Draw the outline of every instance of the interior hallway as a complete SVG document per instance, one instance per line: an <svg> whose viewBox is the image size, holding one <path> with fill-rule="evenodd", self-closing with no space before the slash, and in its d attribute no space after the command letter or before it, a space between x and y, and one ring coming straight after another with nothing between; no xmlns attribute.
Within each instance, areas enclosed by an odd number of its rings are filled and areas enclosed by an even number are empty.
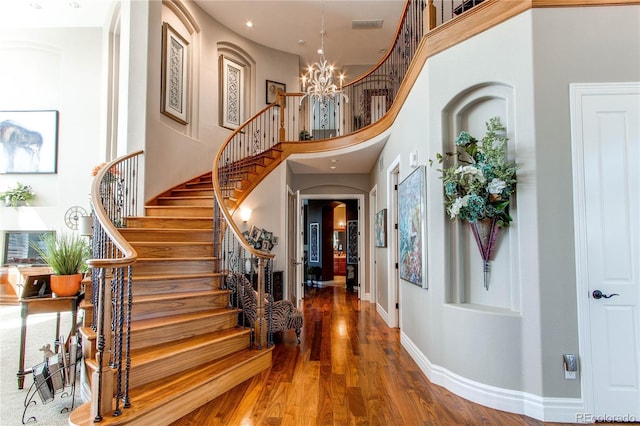
<svg viewBox="0 0 640 426"><path fill-rule="evenodd" d="M272 369L258 375L176 422L172 426L201 425L392 425L541 425L545 423L526 417L494 410L466 401L443 388L430 383L400 344L400 330L388 328L377 314L373 304L359 301L356 294L346 292L344 285L327 285L307 290L304 305L305 326L298 346L293 330L288 331L274 348Z"/></svg>

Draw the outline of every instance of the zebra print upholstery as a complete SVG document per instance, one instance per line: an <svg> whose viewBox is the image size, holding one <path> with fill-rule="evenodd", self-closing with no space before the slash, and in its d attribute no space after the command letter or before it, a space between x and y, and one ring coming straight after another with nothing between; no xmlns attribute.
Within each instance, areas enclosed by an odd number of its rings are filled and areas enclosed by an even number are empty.
<svg viewBox="0 0 640 426"><path fill-rule="evenodd" d="M303 313L289 300L283 300L273 301L272 295L267 295L264 304L270 333L283 332L289 330L295 330L298 343L300 343L300 335L303 324ZM235 273L229 276L227 280L228 287L236 294L244 313L245 325L252 326L255 322L257 317L258 297L258 292L254 290L250 281L243 274Z"/></svg>

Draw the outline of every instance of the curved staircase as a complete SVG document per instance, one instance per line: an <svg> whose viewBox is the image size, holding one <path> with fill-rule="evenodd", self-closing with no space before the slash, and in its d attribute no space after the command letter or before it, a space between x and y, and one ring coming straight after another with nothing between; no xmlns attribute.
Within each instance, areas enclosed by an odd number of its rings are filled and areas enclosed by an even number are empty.
<svg viewBox="0 0 640 426"><path fill-rule="evenodd" d="M251 329L237 326L240 309L231 308L229 291L224 286L224 275L214 254L218 252L212 239L214 224L211 173L176 187L145 208L147 216L126 218L126 228L119 228L120 233L137 252L138 256L132 281L133 303L131 308L129 398L132 405L116 417L107 412L98 424L166 424L180 418L230 389L271 366L271 349L251 349ZM90 379L97 368L95 333L89 326L82 328L87 374ZM90 402L71 413L70 425L93 425L95 418L90 412Z"/></svg>

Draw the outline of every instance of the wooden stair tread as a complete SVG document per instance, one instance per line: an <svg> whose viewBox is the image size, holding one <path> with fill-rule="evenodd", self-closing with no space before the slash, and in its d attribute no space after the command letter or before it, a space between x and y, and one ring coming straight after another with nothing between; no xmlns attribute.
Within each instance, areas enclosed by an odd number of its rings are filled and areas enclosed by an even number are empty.
<svg viewBox="0 0 640 426"><path fill-rule="evenodd" d="M181 279L204 278L217 278L225 275L224 273L216 272L210 273L195 273L173 274L152 275L138 274L134 274L133 279L134 282L139 281L157 281L171 279L177 280Z"/></svg>
<svg viewBox="0 0 640 426"><path fill-rule="evenodd" d="M161 247L170 246L201 246L214 245L214 242L198 241L192 241L194 242L186 241L143 241L127 240L131 245L146 246L157 246Z"/></svg>
<svg viewBox="0 0 640 426"><path fill-rule="evenodd" d="M175 262L198 261L213 261L220 259L216 257L187 257L173 258L169 257L155 258L151 257L149 258L138 258L137 262Z"/></svg>
<svg viewBox="0 0 640 426"><path fill-rule="evenodd" d="M164 293L148 295L141 295L134 298L134 303L145 303L157 301L164 301L187 298L193 297L214 296L218 296L230 293L230 290L208 290L206 291L180 292L178 293Z"/></svg>
<svg viewBox="0 0 640 426"><path fill-rule="evenodd" d="M172 220L202 220L213 221L213 217L201 216L202 217L194 216L174 216L166 218ZM146 216L130 216L126 219L132 218L146 220L154 220L158 217ZM164 206L148 205L144 207L177 207L175 206ZM137 228L140 229L154 229L152 228ZM166 229L164 228L157 228L160 229ZM129 229L128 227L123 229Z"/></svg>

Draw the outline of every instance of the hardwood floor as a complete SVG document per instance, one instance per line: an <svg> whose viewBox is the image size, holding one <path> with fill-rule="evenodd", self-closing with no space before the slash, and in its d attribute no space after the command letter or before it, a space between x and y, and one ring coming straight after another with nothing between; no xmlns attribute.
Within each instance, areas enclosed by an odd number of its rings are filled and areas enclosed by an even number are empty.
<svg viewBox="0 0 640 426"><path fill-rule="evenodd" d="M388 328L377 314L373 304L358 301L356 294L348 293L340 286L329 286L320 288L308 289L304 304L305 325L300 344L296 344L294 331L286 332L273 351L273 367L249 380L172 424L173 426L208 425L437 425L542 425L542 422L526 417L494 410L467 401L438 386L431 384L400 344L400 330Z"/></svg>

